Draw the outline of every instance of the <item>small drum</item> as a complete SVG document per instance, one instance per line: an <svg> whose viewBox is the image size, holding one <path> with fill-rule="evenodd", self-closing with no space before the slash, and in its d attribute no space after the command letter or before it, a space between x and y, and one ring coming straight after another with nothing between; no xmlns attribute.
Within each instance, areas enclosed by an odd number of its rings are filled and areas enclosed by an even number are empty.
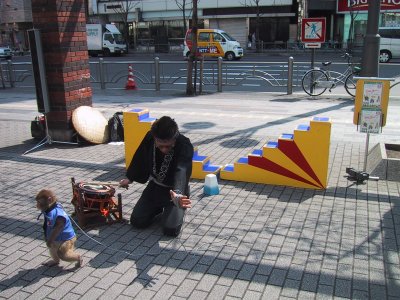
<svg viewBox="0 0 400 300"><path fill-rule="evenodd" d="M72 179L73 199L71 201L75 208L75 212L78 216L79 223L85 223L87 217L96 215L104 217L107 223L114 221L112 217L116 220L122 219L122 202L120 198L120 193L118 196L118 201L114 196L115 192L115 188L110 185L96 183L84 182L75 183L75 179Z"/></svg>
<svg viewBox="0 0 400 300"><path fill-rule="evenodd" d="M77 184L77 189L82 195L83 193L85 204L89 207L93 207L100 203L104 202L108 202L114 195L115 194L115 190L112 186L100 184L81 182Z"/></svg>

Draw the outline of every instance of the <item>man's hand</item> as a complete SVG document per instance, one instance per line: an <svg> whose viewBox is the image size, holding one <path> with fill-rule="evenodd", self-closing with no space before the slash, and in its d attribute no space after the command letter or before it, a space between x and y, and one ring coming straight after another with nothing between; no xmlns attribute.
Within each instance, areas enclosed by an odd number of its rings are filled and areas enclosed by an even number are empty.
<svg viewBox="0 0 400 300"><path fill-rule="evenodd" d="M176 205L181 208L187 209L185 208L191 208L191 201L187 196L175 193L174 191L170 190L171 200Z"/></svg>
<svg viewBox="0 0 400 300"><path fill-rule="evenodd" d="M129 187L130 182L131 183L129 179L122 179L121 181L120 179L119 186L126 189L130 188Z"/></svg>

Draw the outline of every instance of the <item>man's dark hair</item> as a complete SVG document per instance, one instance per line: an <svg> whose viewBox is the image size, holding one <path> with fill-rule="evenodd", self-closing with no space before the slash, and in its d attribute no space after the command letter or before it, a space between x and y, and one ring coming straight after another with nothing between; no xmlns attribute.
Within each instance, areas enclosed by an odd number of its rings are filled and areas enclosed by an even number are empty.
<svg viewBox="0 0 400 300"><path fill-rule="evenodd" d="M159 119L158 119L152 124L151 131L152 135L156 138L163 140L169 140L177 137L179 133L177 124L173 119L168 116L164 116Z"/></svg>

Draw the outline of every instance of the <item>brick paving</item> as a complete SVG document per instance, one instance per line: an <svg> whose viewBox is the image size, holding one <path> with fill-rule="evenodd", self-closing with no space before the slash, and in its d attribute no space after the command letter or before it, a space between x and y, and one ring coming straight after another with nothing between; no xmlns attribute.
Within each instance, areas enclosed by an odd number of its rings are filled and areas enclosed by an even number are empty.
<svg viewBox="0 0 400 300"><path fill-rule="evenodd" d="M59 199L68 212L72 214L70 177L80 180L113 181L124 177L124 145L68 146L57 144L47 145L25 156L20 155L38 142L30 138L29 121L1 118L0 123L0 180L3 192L0 203L0 298L9 299L192 299L314 299L348 298L357 299L398 299L400 292L400 209L399 182L369 181L362 185L355 185L344 177L346 167L362 168L365 145L359 141L351 142L333 138L330 152L328 189L320 191L289 187L236 182L220 180L220 195L204 196L202 180L191 180L193 207L187 212L182 234L174 239L163 237L158 222L144 230L133 229L128 223L103 226L88 230L86 235L77 229L78 238L77 249L85 257L85 266L75 271L72 264L63 263L61 268L49 268L41 265L49 258L46 246L42 239L41 222L36 220L38 213L35 207L34 196L40 188L48 187L56 191ZM212 155L212 161L217 164L228 163L265 143L265 136L251 134L243 138L200 129L185 131L195 145L200 145L202 155ZM118 190L123 196L123 216L127 220L144 186L134 183L129 190ZM392 134L391 139L400 139Z"/></svg>

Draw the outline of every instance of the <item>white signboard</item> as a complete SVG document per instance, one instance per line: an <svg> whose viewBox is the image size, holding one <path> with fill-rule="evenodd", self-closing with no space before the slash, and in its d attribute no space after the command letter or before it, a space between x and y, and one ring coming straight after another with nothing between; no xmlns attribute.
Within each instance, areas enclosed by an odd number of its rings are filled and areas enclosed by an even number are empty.
<svg viewBox="0 0 400 300"><path fill-rule="evenodd" d="M361 111L360 128L360 132L367 133L380 133L381 123L381 110L379 109L364 109Z"/></svg>
<svg viewBox="0 0 400 300"><path fill-rule="evenodd" d="M381 107L382 97L383 86L381 82L373 82L365 81L364 84L364 92L363 96L362 107L375 107L379 108Z"/></svg>

